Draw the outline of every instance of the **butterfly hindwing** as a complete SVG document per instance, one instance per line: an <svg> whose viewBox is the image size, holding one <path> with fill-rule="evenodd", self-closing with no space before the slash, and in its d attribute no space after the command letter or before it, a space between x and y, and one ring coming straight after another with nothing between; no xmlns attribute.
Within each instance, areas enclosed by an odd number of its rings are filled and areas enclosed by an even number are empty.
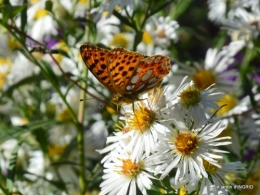
<svg viewBox="0 0 260 195"><path fill-rule="evenodd" d="M126 86L127 90L128 88L140 94L145 92L160 84L164 76L168 74L170 70L171 66L170 65L170 61L168 57L160 55L156 55L152 56L149 57L145 56L144 56L139 63L138 66L132 76L131 82L129 82Z"/></svg>

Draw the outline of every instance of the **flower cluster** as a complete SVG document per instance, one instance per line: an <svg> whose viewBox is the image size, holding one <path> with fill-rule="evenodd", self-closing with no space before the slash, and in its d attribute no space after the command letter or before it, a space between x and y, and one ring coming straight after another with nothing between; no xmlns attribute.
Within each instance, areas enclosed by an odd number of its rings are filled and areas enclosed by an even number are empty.
<svg viewBox="0 0 260 195"><path fill-rule="evenodd" d="M108 153L103 159L105 169L103 179L105 180L101 185L101 194L111 193L112 194L124 194L128 191L135 195L136 185L143 194L147 194L146 190L151 189L152 184L152 180L161 180L168 176L173 178L172 186L176 191L183 187L182 191L189 193L196 191L200 194L208 194L218 190L219 186L224 186L226 182L230 182L230 185L235 185L233 182L226 178L226 174L235 174L245 171L245 165L240 162L225 162L224 155L229 152L219 147L231 144L230 140L231 136L221 136L221 133L227 128L227 124L222 120L216 120L211 118L207 118L207 110L214 109L222 109L217 104L217 99L224 93L214 92L215 88L208 88L204 90L198 89L192 81L185 84L186 77L178 88L170 98L167 98L166 93L162 88L155 88L142 96L142 100L136 102L132 105L132 109L128 106L122 107L126 117L122 118L121 127L113 136L107 138L107 142L112 144L99 151L101 153ZM231 171L226 168L232 166ZM237 178L233 175L233 181ZM212 183L209 178L213 178ZM223 193L227 194L226 190Z"/></svg>

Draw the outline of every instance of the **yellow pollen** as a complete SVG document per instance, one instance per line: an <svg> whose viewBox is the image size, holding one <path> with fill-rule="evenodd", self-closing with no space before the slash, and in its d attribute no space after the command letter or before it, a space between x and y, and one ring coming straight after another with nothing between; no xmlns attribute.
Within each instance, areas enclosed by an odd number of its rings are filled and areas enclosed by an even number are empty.
<svg viewBox="0 0 260 195"><path fill-rule="evenodd" d="M198 89L203 90L205 89L216 82L216 77L211 71L207 70L200 70L200 71L196 73L193 77L193 82L194 80L195 85Z"/></svg>
<svg viewBox="0 0 260 195"><path fill-rule="evenodd" d="M141 133L143 133L145 131L150 129L150 128L154 123L156 118L156 114L151 110L146 107L143 107L141 105L139 110L134 110L134 114L132 116L128 121L128 125L133 129L137 130Z"/></svg>
<svg viewBox="0 0 260 195"><path fill-rule="evenodd" d="M212 174L217 172L220 168L214 165L203 159L203 165L204 167L207 172Z"/></svg>
<svg viewBox="0 0 260 195"><path fill-rule="evenodd" d="M149 44L153 43L153 39L151 35L146 31L144 31L143 34L142 39L144 43Z"/></svg>
<svg viewBox="0 0 260 195"><path fill-rule="evenodd" d="M130 177L134 177L139 174L142 170L144 166L142 161L138 163L134 162L133 162L129 159L125 159L127 160L122 160L123 164L122 167L122 171L120 172L126 176Z"/></svg>
<svg viewBox="0 0 260 195"><path fill-rule="evenodd" d="M183 90L179 96L184 107L189 108L191 106L195 106L199 104L197 103L199 103L201 99L200 98L200 89L199 91L196 87L192 86L189 86L187 89Z"/></svg>
<svg viewBox="0 0 260 195"><path fill-rule="evenodd" d="M126 48L127 46L129 41L128 40L126 36L126 34L122 33L118 33L116 34L115 34L113 38L110 42L109 45L112 46L117 47L121 47Z"/></svg>
<svg viewBox="0 0 260 195"><path fill-rule="evenodd" d="M223 107L217 112L217 116L222 116L228 112L236 106L238 102L236 98L231 94L226 94L222 97L221 97L219 102L217 102L218 107L219 106L222 106L226 104L227 105Z"/></svg>
<svg viewBox="0 0 260 195"><path fill-rule="evenodd" d="M198 140L193 134L185 133L180 133L176 139L175 137L175 145L177 150L181 153L185 155L189 155L193 153L196 148L197 150L198 146Z"/></svg>
<svg viewBox="0 0 260 195"><path fill-rule="evenodd" d="M48 14L48 11L44 9L38 9L34 16L35 21L36 20L45 16Z"/></svg>

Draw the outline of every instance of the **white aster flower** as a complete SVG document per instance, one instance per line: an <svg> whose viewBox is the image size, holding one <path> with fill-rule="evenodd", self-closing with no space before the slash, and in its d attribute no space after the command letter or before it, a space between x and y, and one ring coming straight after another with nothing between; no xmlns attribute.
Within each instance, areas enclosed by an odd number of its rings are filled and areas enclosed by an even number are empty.
<svg viewBox="0 0 260 195"><path fill-rule="evenodd" d="M219 23L223 18L225 18L226 11L227 7L227 1L225 0L208 0L208 4L209 8L208 18L212 21Z"/></svg>
<svg viewBox="0 0 260 195"><path fill-rule="evenodd" d="M158 45L162 47L163 48L167 48L171 43L171 41L177 42L178 38L176 31L179 27L179 25L176 20L171 20L170 16L165 18L161 16L159 18L153 17L152 16L151 21L146 24L145 28L147 32L148 33L153 37L154 41L154 45Z"/></svg>
<svg viewBox="0 0 260 195"><path fill-rule="evenodd" d="M229 191L228 186L232 186L231 190L232 189L237 186L236 185L233 181L240 179L236 175L244 171L245 171L245 165L240 162L232 162L224 163L221 168L219 168L215 166L204 160L203 161L203 165L208 174L211 178L213 182L213 184L209 178L207 178L203 177L202 179L198 180L197 181L197 185L193 186L189 185L186 186L186 190L190 193L193 191L195 186L199 189L199 194L202 195L217 195L219 194L224 195L228 195Z"/></svg>
<svg viewBox="0 0 260 195"><path fill-rule="evenodd" d="M200 116L196 116L198 117L191 119L188 125L187 122L176 119L172 125L170 132L167 132L165 138L164 137L165 142L161 144L157 147L158 152L150 158L154 159L154 163L158 166L155 169L155 174L161 173L160 179L165 178L173 169L177 169L175 176L175 186L180 182L186 181L184 183L195 182L199 178L205 177L206 179L208 175L203 165L203 159L209 162L217 167L221 168L221 164L218 163L218 160L224 158L219 154L228 152L221 150L217 149L217 146L226 145L230 144L231 142L221 140L226 139L230 139L230 137L216 137L225 129L225 125L220 121L214 122L209 124L205 120L203 126L197 126L197 121L201 125Z"/></svg>
<svg viewBox="0 0 260 195"><path fill-rule="evenodd" d="M104 166L105 168L103 177L104 181L100 184L101 190L100 195L103 195L107 194L112 195L124 195L128 192L132 195L136 195L136 185L143 194L147 195L146 189L151 189L152 181L149 179L155 179L154 177L147 173L149 166L149 162L143 156L137 158L140 160L132 160L129 155L123 155L119 152L113 159L111 163L105 163Z"/></svg>
<svg viewBox="0 0 260 195"><path fill-rule="evenodd" d="M164 121L162 112L165 110L166 102L163 90L160 88L155 88L143 95L140 99L142 99L134 104L134 111L130 108L126 108L129 106L124 106L122 110L126 112L126 117L124 118L126 125L121 128L117 129L121 131L114 134L116 136L107 137L107 143L113 143L113 144L99 151L100 153L104 153L112 151L109 155L104 158L102 162L109 161L114 154L117 149L122 147L123 148L122 152L124 153L131 152L131 160L140 160L136 159L144 154L148 156L152 153L154 153L156 148L156 144L168 128L158 123ZM126 110L129 109L129 111Z"/></svg>
<svg viewBox="0 0 260 195"><path fill-rule="evenodd" d="M209 109L219 109L220 107L216 104L219 99L223 93L219 92L213 92L217 89L215 88L211 88L212 86L209 87L204 90L201 90L196 87L193 81L188 82L190 83L184 83L187 78L186 76L178 88L172 96L169 101L168 106L170 110L170 113L174 113L176 112L180 113L182 117L187 116L188 118L190 117L194 118L197 115L206 117L206 111Z"/></svg>
<svg viewBox="0 0 260 195"><path fill-rule="evenodd" d="M108 17L110 17L113 12L114 9L118 6L120 6L122 9L126 7L132 9L130 10L134 10L136 6L136 0L106 0L101 2L103 3L100 6L100 10L101 12L106 11L108 12ZM141 5L142 5L142 0L138 0L137 2Z"/></svg>
<svg viewBox="0 0 260 195"><path fill-rule="evenodd" d="M130 131L125 135L129 137L130 141L125 147L125 151L131 151L132 159L136 159L136 157L141 156L144 152L147 156L155 152L156 146L155 148L157 142L165 132L167 129L166 127L160 124L160 122L164 121L164 117L163 112L165 111L166 103L166 98L164 92L162 88L154 88L144 95L139 99L143 99L143 101L139 101L134 104L134 109L126 113L126 124L130 127ZM124 107L125 111L128 108Z"/></svg>
<svg viewBox="0 0 260 195"><path fill-rule="evenodd" d="M201 89L205 89L215 83L215 87L219 90L225 92L229 92L233 91L237 93L238 82L239 76L239 72L234 69L228 69L234 62L234 56L244 47L245 43L244 41L236 41L231 43L227 46L223 47L221 51L218 52L217 49L209 49L206 55L204 64L195 63L194 66L187 66L180 63L180 68L176 72L176 74L184 75L188 75L191 80L193 80L197 88Z"/></svg>
<svg viewBox="0 0 260 195"><path fill-rule="evenodd" d="M229 34L230 34L233 41L239 40L243 40L250 41L250 40L255 39L259 36L260 28L260 9L258 6L258 9L253 12L250 12L243 8L237 8L234 13L234 16L227 19L223 19L221 22L223 26L224 29L227 29Z"/></svg>
<svg viewBox="0 0 260 195"><path fill-rule="evenodd" d="M27 11L27 15L28 21L27 20L29 27L30 27L28 31L31 37L39 41L42 41L45 35L51 35L49 34L55 35L58 33L57 29L57 25L55 21L45 8L45 4L47 0L42 0L32 5Z"/></svg>

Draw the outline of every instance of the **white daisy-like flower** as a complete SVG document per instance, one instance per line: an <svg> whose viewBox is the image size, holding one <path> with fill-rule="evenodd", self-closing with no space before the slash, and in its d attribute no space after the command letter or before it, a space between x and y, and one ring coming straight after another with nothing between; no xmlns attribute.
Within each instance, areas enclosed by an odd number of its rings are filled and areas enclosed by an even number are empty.
<svg viewBox="0 0 260 195"><path fill-rule="evenodd" d="M260 8L254 10L254 12L250 12L243 8L237 8L234 12L234 16L227 19L223 19L221 22L222 24L224 29L227 29L233 41L240 40L244 40L249 41L253 39L255 39L259 36L260 28Z"/></svg>
<svg viewBox="0 0 260 195"><path fill-rule="evenodd" d="M190 79L194 81L196 87L200 89L205 89L215 83L215 87L219 90L225 92L232 92L237 93L238 89L237 90L238 84L239 72L234 69L228 69L234 62L234 56L244 47L245 43L244 41L236 41L231 43L227 46L223 47L222 50L218 52L217 49L209 49L206 55L204 64L195 63L194 66L188 66L181 64L177 64L181 66L175 73L183 76L188 75Z"/></svg>
<svg viewBox="0 0 260 195"><path fill-rule="evenodd" d="M32 152L32 155L29 161L29 165L27 170L28 172L28 174L25 174L25 177L31 180L37 180L39 176L44 176L45 174L45 165L44 155L42 151L38 150Z"/></svg>
<svg viewBox="0 0 260 195"><path fill-rule="evenodd" d="M190 83L184 83L187 79L187 77L185 77L180 85L169 100L168 107L171 111L170 112L174 113L176 112L181 113L181 117L187 116L188 118L191 117L195 117L195 115L205 116L206 118L206 111L209 109L218 109L221 107L216 104L219 99L223 94L224 93L218 92L213 92L217 89L215 88L211 88L211 86L205 89L206 90L201 90L196 87L193 81L188 82Z"/></svg>
<svg viewBox="0 0 260 195"><path fill-rule="evenodd" d="M130 109L132 110L128 112L127 111L125 120L126 124L130 127L130 131L125 135L129 137L130 141L125 147L125 151L131 151L131 155L132 159L136 159L139 155L140 157L144 152L147 156L155 152L156 146L155 148L157 142L167 130L167 128L159 123L164 121L164 116L163 112L165 111L167 104L163 89L161 88L154 88L144 95L139 99L143 99L143 101L139 101L134 104L134 108ZM127 110L126 106L124 109Z"/></svg>
<svg viewBox="0 0 260 195"><path fill-rule="evenodd" d="M212 21L219 23L223 18L225 18L226 11L227 7L227 1L225 0L208 0L208 4L209 8L208 18Z"/></svg>
<svg viewBox="0 0 260 195"><path fill-rule="evenodd" d="M195 186L193 183L192 185L188 184L185 188L185 190L189 193L197 189L199 189L199 194L202 195L218 195L220 191L222 195L228 195L229 190L235 188L236 184L232 181L234 181L242 178L238 178L237 175L240 173L245 172L245 167L246 165L240 162L232 162L224 163L221 168L219 168L215 166L204 160L203 161L203 165L208 174L211 178L211 180L208 178L203 177L202 179L198 180L197 180Z"/></svg>
<svg viewBox="0 0 260 195"><path fill-rule="evenodd" d="M232 143L228 141L221 141L226 139L230 139L230 137L217 137L226 127L221 121L213 122L208 124L208 121L204 121L204 125L201 126L202 123L199 115L194 118L190 118L190 123L187 119L186 121L180 120L176 117L174 117L173 124L170 125L170 132L167 132L164 138L164 142L160 144L157 148L158 152L150 158L154 159L154 163L157 167L155 169L155 174L161 173L160 179L165 178L173 169L177 169L175 176L175 186L180 182L186 181L185 183L193 182L200 178L205 177L207 179L208 175L203 165L203 159L209 162L217 167L221 168L221 164L217 161L223 158L220 154L229 152L221 150L216 147ZM200 125L197 125L197 120Z"/></svg>
<svg viewBox="0 0 260 195"><path fill-rule="evenodd" d="M166 48L171 44L171 40L175 42L177 42L178 38L176 31L179 27L179 23L178 25L177 21L173 20L169 17L165 17L160 16L159 18L153 17L151 18L150 22L147 23L145 27L145 30L153 37L154 41L154 45L158 45L162 47L162 48Z"/></svg>
<svg viewBox="0 0 260 195"><path fill-rule="evenodd" d="M27 16L29 28L28 34L30 34L30 36L36 40L41 41L42 41L45 35L49 35L50 34L55 35L58 33L57 29L57 24L55 21L45 8L45 4L47 0L42 0L32 5L27 11Z"/></svg>
<svg viewBox="0 0 260 195"><path fill-rule="evenodd" d="M120 6L122 9L126 7L132 9L130 10L134 10L136 6L136 0L104 0L106 1L102 1L102 3L99 8L101 12L105 11L109 12L108 13L107 17L110 17L113 12L114 9L118 6ZM138 4L142 5L142 0L137 0Z"/></svg>
<svg viewBox="0 0 260 195"><path fill-rule="evenodd" d="M147 156L155 152L156 144L168 128L160 124L159 125L160 121L164 121L162 112L165 111L166 102L164 92L161 88L154 88L140 98L141 100L130 106L134 106L134 111L130 108L128 106L124 106L122 110L126 112L126 117L121 119L125 120L126 125L124 127L117 129L122 131L113 134L116 136L108 137L107 139L107 143L114 143L104 149L99 151L101 153L105 153L113 150L117 152L117 149L119 146L123 148L122 152L124 153L131 152L131 160L140 160L136 159L144 154L143 153ZM109 155L104 158L102 162L109 161L115 152L111 152Z"/></svg>
<svg viewBox="0 0 260 195"><path fill-rule="evenodd" d="M108 153L101 161L101 163L111 162L115 154L116 155L118 153L117 149L120 148L125 148L125 146L129 143L130 139L130 136L125 134L130 131L130 127L121 122L121 120L119 124L116 124L116 128L114 133L114 136L111 136L107 137L106 145L107 144L111 144L100 150L95 150L101 154Z"/></svg>
<svg viewBox="0 0 260 195"><path fill-rule="evenodd" d="M147 195L146 189L150 189L152 184L151 179L156 179L148 173L149 169L149 162L142 156L137 158L140 160L132 160L128 154L123 155L120 151L113 159L111 163L105 163L104 166L105 167L104 172L105 174L101 177L105 180L100 184L101 190L100 195L106 195L104 194L115 195L124 195L128 192L132 195L136 195L136 187L138 187L142 194Z"/></svg>
<svg viewBox="0 0 260 195"><path fill-rule="evenodd" d="M40 72L40 68L36 66L23 55L24 54L18 53L17 56L14 61L7 77L8 81L7 80L7 85L6 87L10 86L18 82L27 77L29 77L37 74ZM23 66L20 65L23 64Z"/></svg>

